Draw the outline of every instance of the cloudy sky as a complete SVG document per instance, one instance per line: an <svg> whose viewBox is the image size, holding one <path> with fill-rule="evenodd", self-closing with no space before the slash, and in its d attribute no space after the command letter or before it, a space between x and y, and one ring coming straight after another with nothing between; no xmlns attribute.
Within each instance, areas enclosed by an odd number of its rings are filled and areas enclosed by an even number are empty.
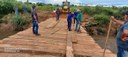
<svg viewBox="0 0 128 57"><path fill-rule="evenodd" d="M71 2L71 4L76 4L80 3L89 4L97 4L95 5L99 4L112 5L128 5L128 0L67 0ZM60 4L63 3L61 2L66 0L30 0L28 0L31 2L40 2L47 3L56 4ZM28 1L26 0L17 0L20 1Z"/></svg>

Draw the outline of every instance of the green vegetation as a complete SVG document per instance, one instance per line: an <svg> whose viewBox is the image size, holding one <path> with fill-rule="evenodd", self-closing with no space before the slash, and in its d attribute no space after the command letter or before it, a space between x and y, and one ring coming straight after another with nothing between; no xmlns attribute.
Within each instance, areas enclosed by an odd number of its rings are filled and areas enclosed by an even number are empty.
<svg viewBox="0 0 128 57"><path fill-rule="evenodd" d="M55 6L45 5L43 6L38 6L38 9L45 11L52 11L58 7Z"/></svg>
<svg viewBox="0 0 128 57"><path fill-rule="evenodd" d="M3 19L0 19L0 23L3 23Z"/></svg>
<svg viewBox="0 0 128 57"><path fill-rule="evenodd" d="M107 25L109 21L109 19L107 15L103 14L97 14L92 17L94 17L93 21L94 19L94 23L96 23L100 25L100 26L105 25Z"/></svg>
<svg viewBox="0 0 128 57"><path fill-rule="evenodd" d="M25 27L25 25L29 24L31 20L29 17L29 15L26 16L28 17L21 15L17 16L12 17L11 22L15 28L16 31L20 31L24 29Z"/></svg>
<svg viewBox="0 0 128 57"><path fill-rule="evenodd" d="M102 32L101 33L105 32L106 34L107 30L108 29L106 29L108 26L110 18L110 16L115 16L116 19L118 19L122 20L122 18L123 20L122 15L123 17L122 12L124 12L128 11L128 7L113 7L115 6L111 7L107 7L99 6L94 7L86 6L87 7L83 7L81 8L82 12L87 14L91 16L92 16L91 21L90 20L88 24L85 25L88 27L90 27L90 29L88 29L89 31L90 32L97 30L95 31L98 31L98 33ZM90 30L94 27L96 27L95 30L92 30ZM93 33L90 33L90 35L91 34ZM104 30L105 28L106 30Z"/></svg>
<svg viewBox="0 0 128 57"><path fill-rule="evenodd" d="M55 7L57 6L53 6L50 4L36 3L38 4L28 3L18 2L15 0L0 0L0 23L10 23L14 26L15 30L20 31L26 28L24 27L27 26L29 24L30 26L31 20L31 15L30 14L31 10L31 6L33 5L37 6L37 10L47 11L51 11L57 8ZM23 6L26 6L27 8L27 12L29 13L25 14L22 14L23 10ZM15 14L15 8L18 7L19 16L15 16L14 12ZM8 16L8 14L11 14L13 16ZM11 23L10 21L11 19Z"/></svg>
<svg viewBox="0 0 128 57"><path fill-rule="evenodd" d="M16 16L11 18L11 23L14 24L12 25L16 27L16 30L22 30L25 28L23 27L30 23L31 19L31 18L30 14L21 15L23 14L21 14L23 10L22 11L23 6L27 6L27 10L29 14L31 11L31 7L32 5L36 5L37 6L37 10L47 11L51 11L50 12L57 8L61 8L61 6L57 5L46 4L42 3L32 4L34 3L28 3L18 2L15 0L0 0L0 23L6 23L10 22L6 20L3 18L2 20L2 17L6 15L12 13L10 14L14 14L15 7L18 7L19 14L20 15L16 17ZM92 6L79 6L71 5L71 11L73 12L77 9L79 9L83 12L81 13L85 13L89 15L90 17L91 15L91 19L88 24L85 25L89 28L90 28L90 29L88 30L93 31L95 30L90 30L92 29L91 28L95 27L97 27L94 29L97 30L99 32L106 32L104 28L107 28L108 26L110 16L112 16L112 15L116 17L117 19L121 19L122 21L123 17L122 19L122 14L120 13L127 11L128 11L128 7L114 7L116 6L111 7L95 6L96 7Z"/></svg>
<svg viewBox="0 0 128 57"><path fill-rule="evenodd" d="M1 18L5 15L11 13L13 13L15 9L15 7L18 7L18 11L21 12L22 12L22 7L25 5L27 5L28 11L29 13L30 11L31 4L27 4L20 2L15 1L17 0L0 0L0 18Z"/></svg>
<svg viewBox="0 0 128 57"><path fill-rule="evenodd" d="M0 18L9 13L12 13L13 11L14 2L11 2L16 0L0 0Z"/></svg>

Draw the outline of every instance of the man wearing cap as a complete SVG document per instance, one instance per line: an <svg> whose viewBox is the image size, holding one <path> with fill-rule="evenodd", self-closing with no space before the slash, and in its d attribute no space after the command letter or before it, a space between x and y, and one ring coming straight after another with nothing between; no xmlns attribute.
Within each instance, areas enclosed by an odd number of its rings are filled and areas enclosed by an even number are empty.
<svg viewBox="0 0 128 57"><path fill-rule="evenodd" d="M80 32L80 25L82 21L82 14L80 10L78 8L77 13L78 11L77 19L76 26L75 30L78 32Z"/></svg>
<svg viewBox="0 0 128 57"><path fill-rule="evenodd" d="M38 16L35 9L36 7L37 6L32 6L31 17L32 15L32 21L33 25L32 23L33 27L32 28L33 34L37 35L41 35L39 34L38 33Z"/></svg>
<svg viewBox="0 0 128 57"><path fill-rule="evenodd" d="M121 21L114 18L114 16L111 16L111 20L112 20L118 24L120 25L120 27L117 34L116 39L118 52L117 53L117 57L128 57L128 12L123 13L124 15L124 17L125 21Z"/></svg>

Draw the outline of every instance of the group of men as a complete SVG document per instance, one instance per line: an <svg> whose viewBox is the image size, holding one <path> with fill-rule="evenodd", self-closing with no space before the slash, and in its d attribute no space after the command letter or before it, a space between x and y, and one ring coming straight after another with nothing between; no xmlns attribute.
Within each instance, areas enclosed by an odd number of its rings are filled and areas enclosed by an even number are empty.
<svg viewBox="0 0 128 57"><path fill-rule="evenodd" d="M80 32L80 27L82 20L82 14L80 10L78 9L73 13L74 12L69 12L67 19L68 26L68 30L71 31L72 31L72 22L73 24L72 19L74 22L75 25L76 23L75 31Z"/></svg>
<svg viewBox="0 0 128 57"><path fill-rule="evenodd" d="M80 27L82 20L82 14L80 10L78 9L76 10L74 11L76 12L69 12L67 18L67 22L68 26L66 27L68 27L68 31L72 31L72 23L76 24L75 29L75 31L80 32ZM53 16L56 15L55 18L56 16L56 21L58 21L60 17L60 14L61 12L59 8L58 8L52 12L56 14L53 14ZM73 21L75 22L72 22Z"/></svg>
<svg viewBox="0 0 128 57"><path fill-rule="evenodd" d="M22 8L23 11L22 12L23 14L27 13L27 6L25 4ZM19 10L17 6L15 6L15 15L18 16L18 12Z"/></svg>
<svg viewBox="0 0 128 57"><path fill-rule="evenodd" d="M124 12L123 15L124 13L124 17L125 21L121 21L114 18L114 16L110 16L112 17L110 19L117 23L119 26L120 24L120 27L117 34L116 38L117 40L116 39L117 45L118 50L117 57L128 57L128 12ZM69 31L72 31L72 23L76 24L75 31L80 32L80 25L82 21L82 14L80 10L78 9L74 12L69 12L68 17L67 15L67 20L68 26L67 26ZM32 28L33 34L38 35L39 35L38 30L38 16L36 10L35 11L36 6L32 6L31 17L32 15L32 24L33 24ZM56 11L57 16L56 14L56 20L59 20L60 13L58 8ZM74 23L73 21L74 19Z"/></svg>

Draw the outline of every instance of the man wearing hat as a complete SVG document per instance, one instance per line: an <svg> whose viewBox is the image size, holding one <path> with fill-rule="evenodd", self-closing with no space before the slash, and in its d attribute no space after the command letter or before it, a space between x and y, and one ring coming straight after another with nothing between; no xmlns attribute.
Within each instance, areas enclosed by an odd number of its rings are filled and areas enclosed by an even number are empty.
<svg viewBox="0 0 128 57"><path fill-rule="evenodd" d="M128 57L128 12L124 12L123 15L124 13L124 17L125 21L121 21L114 18L114 16L111 16L111 20L112 20L118 24L120 25L120 27L117 34L116 39L118 52L117 53L117 57Z"/></svg>
<svg viewBox="0 0 128 57"><path fill-rule="evenodd" d="M38 33L38 16L36 10L35 11L36 6L32 6L31 17L32 15L32 21L33 25L32 23L33 27L32 28L33 34L37 35L41 35L39 34Z"/></svg>
<svg viewBox="0 0 128 57"><path fill-rule="evenodd" d="M82 14L80 10L78 8L77 12L78 12L76 25L75 31L80 32L80 25L82 21Z"/></svg>

